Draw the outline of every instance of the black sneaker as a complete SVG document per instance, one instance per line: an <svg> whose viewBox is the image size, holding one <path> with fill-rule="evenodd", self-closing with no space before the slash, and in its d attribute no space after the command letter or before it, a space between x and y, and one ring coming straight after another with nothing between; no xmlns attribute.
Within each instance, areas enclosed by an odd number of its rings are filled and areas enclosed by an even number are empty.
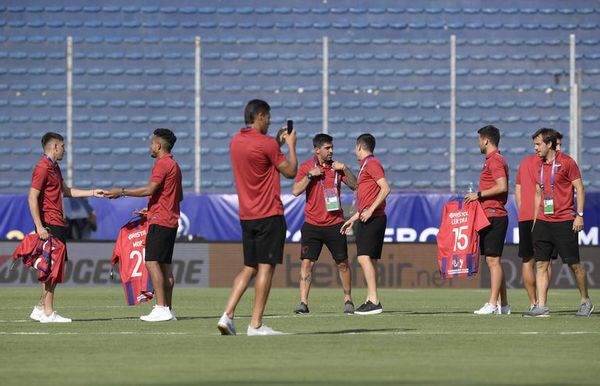
<svg viewBox="0 0 600 386"><path fill-rule="evenodd" d="M381 303L375 304L368 300L366 303L364 303L355 310L355 314L362 315L371 315L378 314L383 312L383 309Z"/></svg>
<svg viewBox="0 0 600 386"><path fill-rule="evenodd" d="M309 309L306 303L301 302L298 307L294 310L294 313L299 314L305 314L309 313Z"/></svg>
<svg viewBox="0 0 600 386"><path fill-rule="evenodd" d="M354 314L355 312L355 308L353 302L350 300L349 300L345 302L344 307L344 313L347 314Z"/></svg>

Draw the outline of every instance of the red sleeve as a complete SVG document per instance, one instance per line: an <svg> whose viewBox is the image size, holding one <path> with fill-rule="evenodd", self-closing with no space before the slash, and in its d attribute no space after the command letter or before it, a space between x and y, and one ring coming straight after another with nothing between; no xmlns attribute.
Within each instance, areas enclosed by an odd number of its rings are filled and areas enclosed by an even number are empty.
<svg viewBox="0 0 600 386"><path fill-rule="evenodd" d="M378 161L376 162L368 162L367 166L366 166L364 171L365 171L372 177L374 181L377 181L385 177L384 171L382 165Z"/></svg>
<svg viewBox="0 0 600 386"><path fill-rule="evenodd" d="M490 171L494 180L496 180L502 178L507 178L506 170L505 169L504 164L502 161L498 160L492 160L489 165ZM495 158L499 158L497 157L492 157Z"/></svg>
<svg viewBox="0 0 600 386"><path fill-rule="evenodd" d="M264 149L267 156L271 163L275 166L277 166L284 162L286 159L275 139L268 137L265 142Z"/></svg>
<svg viewBox="0 0 600 386"><path fill-rule="evenodd" d="M165 180L168 171L165 164L163 162L157 161L154 166L152 170L152 173L150 181L155 183L160 184Z"/></svg>
<svg viewBox="0 0 600 386"><path fill-rule="evenodd" d="M342 172L338 172L341 177L341 181L345 184L347 185L347 181L348 179L346 175Z"/></svg>
<svg viewBox="0 0 600 386"><path fill-rule="evenodd" d="M46 183L48 175L48 169L42 166L37 165L34 169L34 170L32 174L32 182L31 187L39 191L43 190L44 187Z"/></svg>
<svg viewBox="0 0 600 386"><path fill-rule="evenodd" d="M299 182L302 178L306 177L305 176L311 168L311 164L304 162L306 163L301 164L295 177L294 182Z"/></svg>
<svg viewBox="0 0 600 386"><path fill-rule="evenodd" d="M117 238L113 252L113 254L111 260L111 265L114 265L119 262L119 260L121 256L121 239L123 231L121 230Z"/></svg>
<svg viewBox="0 0 600 386"><path fill-rule="evenodd" d="M484 228L485 228L490 225L490 223L486 216L484 211L480 203L476 201L474 201L476 207L475 211L474 226L475 230L479 231Z"/></svg>
<svg viewBox="0 0 600 386"><path fill-rule="evenodd" d="M572 160L570 160L568 166L567 175L568 179L572 182L576 180L581 178L581 174L579 169L576 163Z"/></svg>

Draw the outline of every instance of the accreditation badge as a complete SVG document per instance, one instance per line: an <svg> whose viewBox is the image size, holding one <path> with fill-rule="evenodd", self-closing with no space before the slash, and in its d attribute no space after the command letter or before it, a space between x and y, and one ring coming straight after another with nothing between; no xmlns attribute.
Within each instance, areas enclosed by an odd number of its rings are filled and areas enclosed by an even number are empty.
<svg viewBox="0 0 600 386"><path fill-rule="evenodd" d="M327 211L336 211L340 210L340 204L336 188L331 188L327 189L324 189L325 200Z"/></svg>
<svg viewBox="0 0 600 386"><path fill-rule="evenodd" d="M554 201L552 196L545 196L544 198L543 213L546 215L550 215L554 214Z"/></svg>

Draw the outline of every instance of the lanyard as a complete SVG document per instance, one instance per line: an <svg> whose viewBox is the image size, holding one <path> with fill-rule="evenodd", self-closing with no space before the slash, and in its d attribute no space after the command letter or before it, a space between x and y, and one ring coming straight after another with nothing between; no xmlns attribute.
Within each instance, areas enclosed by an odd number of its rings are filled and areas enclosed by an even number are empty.
<svg viewBox="0 0 600 386"><path fill-rule="evenodd" d="M554 188L555 174L556 158L557 157L555 157L552 164L551 171L551 191L553 194ZM542 190L542 194L543 193L544 185L544 165L543 163L540 172L540 186Z"/></svg>
<svg viewBox="0 0 600 386"><path fill-rule="evenodd" d="M334 187L337 191L338 185L338 175L337 171L332 168L331 169L334 174ZM320 183L322 187L323 191L325 191L325 186L324 182L326 174L325 170L323 174L323 179L320 179ZM315 156L314 161L314 167L319 167L320 164L319 163L317 158Z"/></svg>
<svg viewBox="0 0 600 386"><path fill-rule="evenodd" d="M370 159L374 158L374 155L370 155L365 158L365 160L358 173L357 180L357 184L356 189L353 196L353 199L350 212L353 214L355 210L357 201L358 187L360 176Z"/></svg>
<svg viewBox="0 0 600 386"><path fill-rule="evenodd" d="M365 161L359 171L357 178L357 185L360 178L360 176L367 164L370 160L371 159L375 157L372 155L370 155L366 157Z"/></svg>

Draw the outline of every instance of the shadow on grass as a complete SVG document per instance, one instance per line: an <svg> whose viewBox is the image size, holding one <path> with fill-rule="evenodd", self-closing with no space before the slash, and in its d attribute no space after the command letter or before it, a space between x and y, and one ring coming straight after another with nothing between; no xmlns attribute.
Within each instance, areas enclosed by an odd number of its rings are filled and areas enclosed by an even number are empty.
<svg viewBox="0 0 600 386"><path fill-rule="evenodd" d="M347 329L335 331L318 331L310 332L296 333L293 335L341 335L364 334L373 334L382 333L399 332L403 332L416 331L416 329L407 329L391 328L369 329L362 328L360 329Z"/></svg>
<svg viewBox="0 0 600 386"><path fill-rule="evenodd" d="M387 314L411 315L469 315L473 314L473 311L466 310L446 311L442 310L432 311L421 311L399 310L385 310L384 313Z"/></svg>

